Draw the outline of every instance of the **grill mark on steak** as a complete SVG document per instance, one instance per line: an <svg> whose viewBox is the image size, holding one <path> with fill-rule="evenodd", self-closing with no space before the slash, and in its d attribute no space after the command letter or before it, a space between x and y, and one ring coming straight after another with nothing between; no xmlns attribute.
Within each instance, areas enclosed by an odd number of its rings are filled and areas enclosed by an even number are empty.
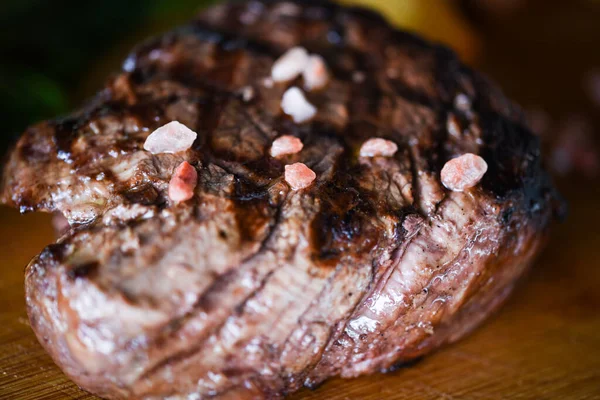
<svg viewBox="0 0 600 400"><path fill-rule="evenodd" d="M186 321L194 317L199 312L203 311L210 312L214 306L208 296L216 297L227 286L227 282L234 279L234 271L231 271L216 278L206 290L202 294L194 305L192 310L185 315L173 322L174 327L182 327ZM202 347L208 337L221 329L226 320L224 317L219 323L208 332L204 334L202 339L196 341L195 345L191 349L187 349L176 353L156 363L146 370L139 376L139 380L144 380L151 376L163 366L179 362L197 353ZM265 236L261 242L260 248L241 262L241 265L246 265L251 263L254 258L265 250L266 244L270 241L274 231L274 227L279 226L282 205L277 210L275 221L271 226L269 233ZM249 299L262 289L267 281L274 271L269 271L262 279L258 288L253 291L238 303L233 309L235 312L239 313ZM158 337L154 343L165 343L169 336L173 336L177 334L178 329L173 330L169 329L164 335Z"/></svg>
<svg viewBox="0 0 600 400"><path fill-rule="evenodd" d="M213 327L200 338L191 348L180 351L171 355L150 367L139 376L138 380L143 381L149 379L163 367L179 364L197 354L203 347L207 339L221 330L226 322L229 315L226 315L217 325ZM265 287L264 286L275 271L271 270L263 277L257 289L252 292L242 299L240 303L232 308L236 314L240 314L246 303ZM220 285L225 283L229 275L224 275L219 279L214 281L213 284L203 295L202 301L198 301L196 309L206 309L206 296L211 294L220 293L214 291L220 289ZM179 319L177 325L182 325L185 321ZM156 342L161 342L166 338L159 338ZM178 333L174 331L168 333L171 335ZM193 314L189 314L185 317L193 316Z"/></svg>
<svg viewBox="0 0 600 400"><path fill-rule="evenodd" d="M311 225L313 241L312 247L318 251L313 259L318 260L320 265L336 265L342 255L347 253L358 254L362 252L369 252L374 244L367 235L365 245L355 242L365 234L362 228L365 224L366 216L373 210L367 202L361 201L358 197L358 191L345 172L334 177L336 184L323 188L320 198L323 204L321 210ZM372 237L378 237L380 232L373 232Z"/></svg>
<svg viewBox="0 0 600 400"><path fill-rule="evenodd" d="M207 335L205 335L201 342L194 346L191 351L185 351L173 356L173 358L165 361L171 368L175 365L188 361L189 358L195 356L202 349L202 345L207 338L212 335L221 331L230 314L226 314L220 323L216 324ZM256 297L263 289L276 270L275 268L269 268L264 276L260 280L259 285L243 299L244 300L234 308L239 315L246 306L247 302ZM270 238L270 240L265 242L265 245L269 247L266 251L271 252L275 250L271 248L274 244L275 239ZM263 257L269 253L264 252L259 252L256 257L253 257L243 265L247 265L259 257ZM282 230L282 224L278 224L273 234ZM235 283L237 279L233 279L228 283ZM143 375L147 378L149 374ZM260 260L257 260L260 264Z"/></svg>
<svg viewBox="0 0 600 400"><path fill-rule="evenodd" d="M314 343L312 348L305 348L295 349L302 354L303 352L312 353L312 361L305 364L304 368L300 371L289 368L284 372L287 369L282 365L280 374L283 373L288 377L285 391L293 391L298 389L305 379L312 371L316 366L327 345L333 342L332 337L340 330L335 328L342 321L352 315L358 306L363 295L370 290L376 277L376 271L377 257L375 257L371 263L373 267L370 274L370 279L364 280L365 284L361 287L355 283L361 279L351 279L354 275L351 273L346 280L337 279L341 273L348 273L350 268L345 264L345 260L340 260L334 273L330 278L317 298L317 304L323 303L328 305L332 303L322 296L332 293L338 293L342 298L346 298L347 290L332 290L329 286L333 283L343 281L354 283L347 296L355 299L346 310L338 315L335 319L324 321L317 319L309 323L312 325L319 325L324 324L329 327L325 338L319 343ZM305 320L317 306L313 306L303 313L299 320L301 324L296 331L302 333L302 329L308 329L305 325ZM288 337L283 348L290 343L294 331ZM354 262L359 265L363 263L357 259ZM386 245L379 245L385 249ZM318 344L317 348L313 347Z"/></svg>
<svg viewBox="0 0 600 400"><path fill-rule="evenodd" d="M422 203L421 184L418 176L419 174L417 165L416 161L416 157L412 148L409 148L409 151L406 153L409 158L410 162L410 171L412 179L414 205L423 215L427 215L427 210L423 209L421 205Z"/></svg>
<svg viewBox="0 0 600 400"><path fill-rule="evenodd" d="M349 316L355 315L359 306L364 304L376 288L385 285L390 276L394 271L394 265L392 268L388 267L382 270L380 262L374 259L373 264L374 269L371 274L371 278L365 291L361 293L361 298L350 311ZM405 250L411 243L413 239L418 233L422 225L418 225L412 232L406 231L404 232L402 240L398 240L396 244L389 250L390 256L390 260L401 259ZM345 333L349 319L347 318L335 336L331 335L328 339L327 344L328 349L334 348L334 346L339 346L340 337ZM314 387L316 382L309 377L314 373L311 370L305 375L308 377L304 384L310 387ZM406 214L402 220L404 222L410 214ZM316 364L313 369L317 367ZM320 363L324 361L322 359Z"/></svg>
<svg viewBox="0 0 600 400"><path fill-rule="evenodd" d="M346 313L342 313L336 318L326 321L321 321L319 318L310 320L311 312L319 312L315 310L321 303L330 304L327 300L327 294L331 292L331 287L334 282L340 282L340 274L347 273L349 268L346 260L351 257L346 257L337 262L334 272L330 274L320 291L316 296L312 304L300 314L296 328L292 329L283 342L279 357L284 357L284 351L294 354L293 348L301 354L305 353L312 354L313 362L307 362L301 372L293 369L286 371L286 366L280 365L278 375L286 374L288 378L293 377L295 379L285 379L289 382L297 382L292 389L287 383L285 391L292 390L297 390L298 384L303 381L296 375L304 376L308 374L316 363L315 359L317 355L322 353L326 345L329 341L333 332L332 328L327 329L327 338L319 342L318 338L312 347L303 348L300 338L294 343L292 336L297 333L306 338L307 328L311 333L313 328L323 323L327 326L334 326ZM356 286L352 289L356 299L360 298L360 288ZM346 290L335 290L334 293L339 293L342 298L346 297ZM358 264L362 264L358 257L352 261ZM356 280L349 278L353 274L349 274L348 280L353 282ZM292 366L297 360L289 360ZM366 251L362 254L367 254L370 252ZM288 349L291 345L292 350ZM355 309L352 306L350 310Z"/></svg>
<svg viewBox="0 0 600 400"><path fill-rule="evenodd" d="M227 319L224 318L208 332L204 334L202 339L196 341L196 344L190 349L186 349L176 353L156 363L146 370L137 378L142 381L151 376L163 366L168 365L176 364L196 354L202 347L206 339L216 332L220 331ZM231 273L227 273L215 279L212 283L199 298L191 311L182 317L173 322L176 327L183 326L187 320L194 317L200 310L209 311L211 307L209 296L217 296L224 286L226 288L226 281L234 279ZM241 265L246 265L251 263L255 257L265 251L267 245L270 241L275 231L275 227L280 226L281 212L284 202L281 202L277 207L275 214L275 220L270 226L269 231L260 244L259 249L241 262ZM232 309L237 310L241 310L250 299L260 292L274 271L269 271L261 281L257 289L248 295L237 305ZM239 229L244 232L244 218L240 217L241 202L246 201L239 193L236 197L241 199L235 209ZM168 335L173 336L177 334L178 329L167 331L167 336L163 335L156 340L157 343L166 341ZM249 234L243 234L247 241Z"/></svg>
<svg viewBox="0 0 600 400"><path fill-rule="evenodd" d="M539 145L522 123L521 112L484 78L462 65L449 51L389 27L379 16L318 1L296 3L273 0L220 5L205 12L190 24L138 46L124 64L124 68L90 104L66 119L39 124L26 132L10 156L2 182L1 199L25 210L60 210L76 228L32 261L26 272L27 307L34 330L54 359L81 387L110 398L132 398L178 396L278 396L336 375L348 377L389 368L399 361L408 361L464 335L502 302L539 247L553 211L560 201L540 163ZM302 86L303 80L264 86L274 60L297 44L325 58L331 76L326 88L305 94L318 111L313 121L298 126L280 111L281 96L290 85ZM467 152L481 155L491 166L479 185L463 193L450 193L439 183L439 171L448 159ZM183 153L150 155L141 146L153 129L175 118L199 133L193 147ZM165 194L173 169L186 160L199 171L193 200L174 205ZM318 176L308 188L292 193L282 177L285 165L302 161ZM399 149L393 157L359 158L358 149L366 140L377 137L395 142ZM304 144L302 151L275 159L267 154L273 139L284 134L298 137ZM455 113L463 137L448 136L445 120ZM471 110L455 109L454 98L462 92L471 100ZM248 86L255 94L249 100L239 94Z"/></svg>
<svg viewBox="0 0 600 400"><path fill-rule="evenodd" d="M164 362L172 366L179 363L184 361L188 358L195 355L201 349L203 341L201 342L191 350L180 353L169 359ZM246 306L247 302L251 300L260 294L269 280L272 279L274 271L270 271L261 282L260 286L245 299L244 302L236 307L241 312ZM220 323L213 331L219 331L222 329L222 325ZM160 365L158 367L151 369L153 370L160 369ZM151 372L148 373L143 376L147 377Z"/></svg>
<svg viewBox="0 0 600 400"><path fill-rule="evenodd" d="M352 369L345 366L354 366L359 372L362 368L361 361L366 359L377 369L387 368L385 365L377 364L377 358L373 355L366 355L360 354L365 351L364 346L371 342L384 340L378 336L367 341L367 336L372 334L365 334L355 338L348 336L348 325L359 316L369 315L369 319L374 316L357 309L353 313L354 317L347 318L346 325L337 338L331 340L326 354L332 359L338 359L337 362L329 364L325 356L320 362L321 371L317 368L306 381L306 385L312 387L321 381L313 377L330 373L348 376L346 371ZM398 273L398 268L401 264L406 254L406 250L410 248L414 241L418 238L421 231L421 226L409 236L407 241L401 242L401 247L394 250L398 254L394 256L395 262L379 279L374 275L373 282L377 281L376 285L372 286L365 296L357 305L368 308L369 299L380 294L383 288L387 287L392 276ZM386 322L390 324L396 321L396 315L403 311L404 314L410 313L410 304L406 303L411 299L403 300L405 311L402 305L398 304L393 314L388 317ZM381 332L381 336L389 336L393 335L393 327L379 326L376 332ZM431 216L424 224L432 224L435 216ZM417 279L405 278L407 282L420 281ZM403 296L403 291L398 289L397 293ZM428 252L434 252L433 248L428 248ZM336 369L329 370L334 364ZM335 354L342 350L343 354ZM380 348L384 348L382 343Z"/></svg>
<svg viewBox="0 0 600 400"><path fill-rule="evenodd" d="M239 313L243 311L246 306L248 302L257 297L262 292L266 285L272 278L276 270L272 270L267 274L261 282L257 289L252 292L243 302L236 307ZM201 348L202 342L189 351L184 352L186 353L180 353L169 359L164 362L170 365L176 364L185 360L191 356L195 355ZM221 330L223 326L220 323L213 331L213 332ZM159 369L160 365L156 368ZM223 321L224 324L227 321ZM149 374L145 374L146 377Z"/></svg>
<svg viewBox="0 0 600 400"><path fill-rule="evenodd" d="M345 331L346 323L349 316L353 315L364 300L366 295L371 292L376 281L379 280L378 266L382 263L375 257L372 262L372 269L366 284L362 289L356 285L349 294L353 295L356 300L341 318L332 323L326 338L322 343L320 347L320 351L313 358L314 362L308 363L304 369L295 376L292 374L293 379L288 379L292 384L285 389L291 391L297 390L302 385L313 388L315 387L316 383L313 379L309 378L322 358L322 354L327 351L330 347L337 344L339 336ZM402 228L403 232L401 240L397 235L393 239L397 239L398 247L393 248L394 244L391 245L393 249L389 252L392 254L397 253L401 247L407 246L411 239L418 231L409 232ZM400 223L404 222L410 214L410 206L400 219ZM351 278L350 282L356 281ZM340 292L345 294L345 290ZM397 256L391 256L392 259ZM339 322L342 322L341 327Z"/></svg>
<svg viewBox="0 0 600 400"><path fill-rule="evenodd" d="M263 334L270 338L275 348L271 349L269 347L268 353L260 354L258 360L265 359L262 361L256 361L249 364L250 372L264 362L268 365L277 359L278 349L283 343L280 338L279 332L283 333L282 340L288 335L291 329L296 326L296 316L298 312L303 310L304 306L310 304L311 296L304 297L307 289L313 289L308 291L314 293L316 288L318 292L326 280L314 277L310 279L307 278L303 286L295 288L296 296L292 296L295 300L290 299L286 301L281 292L281 282L293 269L286 274L283 269L275 270L264 286L247 304L253 311L256 306L270 304L273 299L283 303L276 307L279 311L279 315L272 315L269 319L271 324L277 323L277 326L261 325ZM239 317L244 323L233 321L231 326L248 327L252 327L254 317L245 313ZM236 364L244 365L244 360L238 359ZM297 273L292 273L296 278L300 278ZM253 345L250 340L246 345ZM284 325L283 331L280 325ZM234 375L229 379L235 379ZM248 334L255 331L252 329ZM248 315L246 318L244 314ZM284 323L285 319L288 321Z"/></svg>
<svg viewBox="0 0 600 400"><path fill-rule="evenodd" d="M448 290L448 284L456 285L463 281L471 280L469 285L464 288L463 293L468 293L470 288L477 287L478 283L472 277L460 275L461 270L464 270L468 262L459 262L469 257L468 249L473 250L478 237L484 236L480 231L476 230L467 238L464 245L457 253L455 258L443 264L447 267L431 277L423 296L417 293L411 303L411 308L405 312L402 318L402 325L416 332L407 344L406 342L403 347L387 353L385 348L376 349L380 352L373 357L368 357L366 362L376 364L381 362L385 363L384 359L394 359L396 353L401 351L413 357L420 354L420 345L412 348L412 343L422 340L427 344L428 338L434 334L433 327L444 315L444 311L448 309L448 304L453 299L447 296ZM461 302L451 305L455 309L469 300L470 295L454 296ZM419 297L424 296L429 305L418 301ZM418 314L416 320L407 320L411 315ZM430 314L424 317L419 310L425 310ZM385 335L392 335L395 331L389 330ZM447 290L436 288L439 286L443 287L446 286ZM427 321L427 325L421 325L423 320Z"/></svg>
<svg viewBox="0 0 600 400"><path fill-rule="evenodd" d="M236 278L230 272L217 278L198 299L191 312L185 315L174 323L175 326L183 326L187 320L194 317L200 310L209 311L211 307L209 297L210 296L216 297L227 284L227 280L232 281ZM187 349L174 354L156 363L144 372L139 378L139 380L144 380L153 374L165 365L177 363L186 359L198 352L208 337L215 332L220 330L227 319L224 318L208 332L204 334L202 339L197 341L195 345L192 349ZM241 265L247 265L251 263L256 256L263 253L266 249L267 244L271 241L276 227L280 227L281 211L284 203L283 201L278 204L275 214L275 219L273 223L269 225L270 228L268 233L261 242L259 249L241 262ZM232 309L237 310L242 309L249 299L261 290L274 271L269 271L263 278L257 289L248 295L237 305ZM167 337L158 337L157 342L163 342ZM171 335L177 334L177 330L166 332ZM238 226L244 224L238 220ZM236 219L239 215L236 211Z"/></svg>

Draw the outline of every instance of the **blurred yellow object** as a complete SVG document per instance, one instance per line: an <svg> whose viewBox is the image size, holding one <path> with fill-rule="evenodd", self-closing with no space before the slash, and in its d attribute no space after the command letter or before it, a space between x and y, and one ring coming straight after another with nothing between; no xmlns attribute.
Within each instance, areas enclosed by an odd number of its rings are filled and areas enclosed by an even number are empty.
<svg viewBox="0 0 600 400"><path fill-rule="evenodd" d="M358 5L374 9L380 12L393 24L404 29L418 33L428 39L440 42L450 47L456 51L464 62L471 64L475 64L479 55L481 44L476 33L455 7L455 3L450 0L339 0L340 3L351 5Z"/></svg>

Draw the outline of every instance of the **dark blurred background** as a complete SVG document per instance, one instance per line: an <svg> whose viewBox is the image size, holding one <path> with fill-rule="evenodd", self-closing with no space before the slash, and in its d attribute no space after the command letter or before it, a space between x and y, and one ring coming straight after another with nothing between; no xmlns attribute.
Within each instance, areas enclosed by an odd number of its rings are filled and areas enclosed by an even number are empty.
<svg viewBox="0 0 600 400"><path fill-rule="evenodd" d="M508 94L525 107L535 128L543 137L550 165L557 175L575 174L589 178L596 177L600 169L596 151L600 119L600 0L342 0L347 3L362 4L379 9L395 24L420 33L430 39L443 42L456 50L464 61L482 70L498 81ZM0 7L0 109L3 125L0 137L0 148L2 152L26 126L37 121L66 113L99 89L108 75L118 69L130 48L145 37L156 34L190 18L198 9L215 1L205 0L117 0L90 1L73 0L2 0Z"/></svg>

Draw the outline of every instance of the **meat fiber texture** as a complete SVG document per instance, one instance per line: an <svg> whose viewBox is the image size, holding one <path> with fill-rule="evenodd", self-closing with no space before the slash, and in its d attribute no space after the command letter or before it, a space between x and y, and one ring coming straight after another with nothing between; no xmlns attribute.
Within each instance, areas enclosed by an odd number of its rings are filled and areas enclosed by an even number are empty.
<svg viewBox="0 0 600 400"><path fill-rule="evenodd" d="M539 141L526 126L521 111L489 81L462 64L451 51L390 27L377 14L319 2L254 1L224 4L208 9L187 25L143 43L132 52L119 72L95 98L68 117L40 123L26 130L10 154L3 174L1 200L25 211L59 212L70 222L68 232L33 259L26 270L26 299L31 325L43 346L67 375L82 388L109 399L276 398L334 376L349 378L389 369L463 337L500 306L537 253L561 201L541 165ZM289 82L272 82L271 67L281 55L297 45L324 59L329 77L325 87L304 94L317 111L309 121L296 123L280 109L283 93L293 86L304 87L301 74ZM489 167L479 183L461 192L448 190L440 182L440 172L446 162L467 153L480 155ZM198 134L192 145L181 152L153 154L143 149L145 140L154 130L175 120ZM174 172L185 161L197 170L197 183L183 201L171 201L167 192ZM309 186L293 191L284 178L285 165L304 163L317 177ZM398 149L387 156L359 157L361 145L374 137L394 142ZM301 139L303 150L273 158L269 153L274 139L287 134Z"/></svg>

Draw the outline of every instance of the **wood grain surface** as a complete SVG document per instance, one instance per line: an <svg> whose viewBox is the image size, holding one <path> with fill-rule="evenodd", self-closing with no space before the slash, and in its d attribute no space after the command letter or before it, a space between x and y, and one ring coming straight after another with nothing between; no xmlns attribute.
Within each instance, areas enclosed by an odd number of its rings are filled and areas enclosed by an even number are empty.
<svg viewBox="0 0 600 400"><path fill-rule="evenodd" d="M334 379L313 391L304 389L290 399L330 399L334 400L403 399L600 399L600 206L600 182L576 181L561 186L570 203L570 215L565 223L555 225L549 245L538 259L531 272L501 311L468 337L412 365L389 374L379 374L352 380ZM0 388L0 399L38 400L55 399L92 399L96 398L80 390L64 376L42 349L30 328L25 311L23 287L23 270L29 259L54 239L49 216L41 214L20 215L14 210L0 207Z"/></svg>

